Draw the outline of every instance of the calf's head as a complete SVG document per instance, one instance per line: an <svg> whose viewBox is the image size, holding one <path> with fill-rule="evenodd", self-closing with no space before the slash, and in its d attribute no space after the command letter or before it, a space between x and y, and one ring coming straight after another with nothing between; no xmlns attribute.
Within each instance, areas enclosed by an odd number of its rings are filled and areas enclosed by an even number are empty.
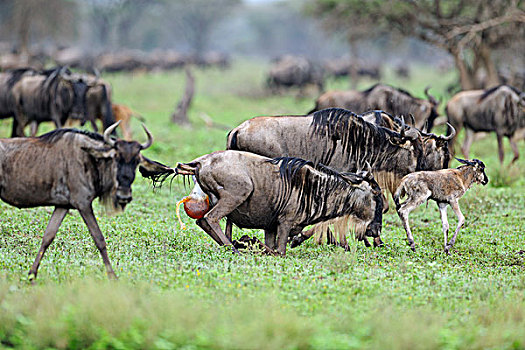
<svg viewBox="0 0 525 350"><path fill-rule="evenodd" d="M489 181L489 180L485 172L485 164L481 161L477 159L467 160L456 158L460 163L473 167L474 171L474 182L484 185L486 185Z"/></svg>
<svg viewBox="0 0 525 350"><path fill-rule="evenodd" d="M153 141L153 137L147 128L143 125L144 130L148 138L146 142L142 144L135 141L128 141L117 139L112 139L110 136L121 121L119 121L108 128L104 133L104 141L106 146L102 148L83 148L99 162L105 162L105 169L110 172L111 190L109 193L111 197L113 205L113 209L119 210L123 210L128 203L132 201L132 191L131 186L135 178L136 169L140 166L142 174L158 175L159 174L170 174L174 172L172 168L167 167L157 162L150 160L142 155L141 151L150 147Z"/></svg>

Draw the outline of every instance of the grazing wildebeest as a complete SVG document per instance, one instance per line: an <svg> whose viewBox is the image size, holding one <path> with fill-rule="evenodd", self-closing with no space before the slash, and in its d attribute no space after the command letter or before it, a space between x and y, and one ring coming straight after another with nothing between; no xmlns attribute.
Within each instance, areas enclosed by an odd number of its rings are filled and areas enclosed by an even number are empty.
<svg viewBox="0 0 525 350"><path fill-rule="evenodd" d="M339 107L361 113L371 110L382 110L392 115L403 116L413 115L415 119L415 126L420 130L428 121L428 130L432 129L435 118L438 117L437 109L439 102L432 96L428 92L429 88L424 89L428 100L421 99L413 97L410 93L404 90L387 85L381 84L377 84L364 91L351 90L341 91L329 91L321 95L316 101L315 108L309 113L331 107Z"/></svg>
<svg viewBox="0 0 525 350"><path fill-rule="evenodd" d="M46 121L53 121L58 129L63 126L69 116L73 117L82 118L86 115L85 101L86 93L89 86L81 77L73 76L66 67L59 67L57 68L48 70L36 75L24 75L17 81L11 89L16 106L13 130L14 132L13 136L24 136L24 129L26 125L31 124L31 136L35 136L39 123Z"/></svg>
<svg viewBox="0 0 525 350"><path fill-rule="evenodd" d="M198 183L204 193L212 198L213 207L196 223L220 245L231 245L231 223L241 228L265 229L265 245L283 255L289 238L300 234L306 226L345 216L354 224L356 237L361 240L364 236L379 237L382 225L383 200L379 186L369 173L339 173L322 165L314 167L313 163L298 158L282 157L273 159L247 152L233 151L229 150L216 152L198 158L186 164L178 164L174 173L184 175L195 175ZM222 230L218 221L227 216L229 228L226 235Z"/></svg>
<svg viewBox="0 0 525 350"><path fill-rule="evenodd" d="M463 155L467 158L472 144L474 132L495 132L497 137L498 145L498 154L501 165L504 159L503 140L504 136L508 137L514 154L514 157L511 163L515 162L519 157L519 151L513 136L520 124L520 119L525 118L523 110L525 106L525 93L506 85L500 85L490 89L484 90L469 90L460 92L453 96L447 104L446 109L449 123L459 132L463 126L466 130L466 135L462 150ZM449 144L452 152L454 139Z"/></svg>
<svg viewBox="0 0 525 350"><path fill-rule="evenodd" d="M306 59L302 57L298 57L286 55L275 62L268 73L267 81L267 85L271 90L275 92L281 87L287 87L285 88L296 86L302 89L309 84L316 85L321 92L323 89L323 73L320 67L317 67Z"/></svg>
<svg viewBox="0 0 525 350"><path fill-rule="evenodd" d="M485 167L484 163L474 158L472 161L455 158L460 162L464 164L456 169L446 169L435 171L424 171L410 174L404 177L399 187L393 197L396 205L397 212L403 223L411 249L415 251L415 243L409 225L408 217L410 212L429 199L436 201L440 212L443 229L444 239L444 249L447 254L456 241L457 234L464 223L464 217L459 207L458 201L472 185L474 183L479 183L485 186L488 182L488 178L484 171ZM448 243L448 234L449 226L446 213L447 205L450 205L458 218L458 224L453 236ZM402 204L399 200L405 196L408 198Z"/></svg>
<svg viewBox="0 0 525 350"><path fill-rule="evenodd" d="M149 140L144 144L112 139L109 134L119 124L115 124L106 130L104 136L98 134L72 129L58 129L36 138L22 138L0 139L0 198L5 202L19 208L46 206L54 206L55 208L44 234L42 244L29 273L29 277L32 281L36 276L40 262L46 250L53 240L62 221L70 209L77 209L87 226L101 255L109 277L116 277L106 252L106 244L93 212L92 203L95 198L99 198L111 209L116 211L123 210L132 199L131 185L135 177L135 171L138 165L144 176L150 176L161 173L173 173L172 169L144 157L140 152L150 146L153 140L150 132L144 127Z"/></svg>
<svg viewBox="0 0 525 350"><path fill-rule="evenodd" d="M447 159L435 161L429 166L425 157L421 137L418 131L412 128L406 130L402 128L400 133L369 123L348 110L335 108L322 110L306 116L288 116L256 117L243 123L228 134L227 149L247 151L269 157L289 156L307 159L316 164L324 164L342 172L356 172L367 167L367 162L371 167L373 176L382 188L394 193L403 176L415 171L440 169L448 166Z"/></svg>

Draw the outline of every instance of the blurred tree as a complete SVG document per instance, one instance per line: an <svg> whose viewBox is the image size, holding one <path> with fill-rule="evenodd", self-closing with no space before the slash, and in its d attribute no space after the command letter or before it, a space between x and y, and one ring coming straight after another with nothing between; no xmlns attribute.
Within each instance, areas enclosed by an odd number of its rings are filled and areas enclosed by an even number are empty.
<svg viewBox="0 0 525 350"><path fill-rule="evenodd" d="M76 3L73 1L61 0L0 0L1 13L0 32L10 40L16 43L17 50L23 53L28 52L30 42L47 39L54 39L58 36L62 38L74 35L75 31L74 20L76 12Z"/></svg>
<svg viewBox="0 0 525 350"><path fill-rule="evenodd" d="M167 8L166 14L169 14L168 23L171 27L174 36L183 36L195 55L201 56L207 48L209 38L212 32L220 22L230 15L237 6L241 4L241 0L165 0Z"/></svg>
<svg viewBox="0 0 525 350"><path fill-rule="evenodd" d="M359 40L376 34L381 31L395 31L403 36L416 37L426 42L447 50L453 57L460 76L460 82L463 89L470 89L499 84L499 80L492 53L495 50L502 49L514 41L525 40L525 13L523 0L401 0L398 1L384 0L359 1L355 0L310 0L307 6L307 11L314 16L323 18L328 27L347 31L350 40Z"/></svg>

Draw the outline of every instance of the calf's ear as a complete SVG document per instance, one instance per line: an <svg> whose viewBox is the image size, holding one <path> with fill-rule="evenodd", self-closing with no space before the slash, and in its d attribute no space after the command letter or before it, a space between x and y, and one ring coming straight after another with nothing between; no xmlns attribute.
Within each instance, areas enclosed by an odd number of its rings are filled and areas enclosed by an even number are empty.
<svg viewBox="0 0 525 350"><path fill-rule="evenodd" d="M113 158L115 157L115 153L116 151L112 148L94 148L82 147L82 150L86 152L96 159L106 159Z"/></svg>
<svg viewBox="0 0 525 350"><path fill-rule="evenodd" d="M139 166L139 170L142 176L150 179L159 178L160 176L174 174L175 170L174 169L155 161L150 160L142 155L141 156L141 160Z"/></svg>

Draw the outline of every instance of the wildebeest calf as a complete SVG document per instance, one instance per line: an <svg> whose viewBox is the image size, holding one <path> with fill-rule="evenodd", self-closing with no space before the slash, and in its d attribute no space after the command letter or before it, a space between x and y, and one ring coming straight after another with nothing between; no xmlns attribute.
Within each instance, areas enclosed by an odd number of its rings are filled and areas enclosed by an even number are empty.
<svg viewBox="0 0 525 350"><path fill-rule="evenodd" d="M477 159L469 160L455 159L464 164L455 169L446 169L435 171L424 171L412 173L404 177L393 197L398 214L402 221L405 229L410 246L415 252L415 243L409 225L408 217L410 212L429 199L436 201L441 215L444 237L444 247L446 254L454 246L458 232L463 225L465 219L459 207L458 201L472 185L474 183L479 183L485 186L488 182L488 178L484 171L485 167L484 163ZM454 234L450 241L447 244L449 226L446 213L447 205L450 205L458 218L458 224ZM402 203L399 202L400 198L407 196L407 199Z"/></svg>
<svg viewBox="0 0 525 350"><path fill-rule="evenodd" d="M339 173L322 165L314 167L312 163L298 158L284 157L272 159L247 152L229 150L217 152L203 156L185 164L178 164L175 170L177 175L195 175L198 183L203 191L212 199L213 207L203 218L197 220L197 224L217 242L221 245L231 244L231 222L241 228L265 229L265 243L269 248L285 255L288 238L299 234L306 226L344 216L351 216L358 239L366 236L379 237L382 225L383 198L379 186L369 173ZM225 236L218 222L224 217L228 217L227 232Z"/></svg>

